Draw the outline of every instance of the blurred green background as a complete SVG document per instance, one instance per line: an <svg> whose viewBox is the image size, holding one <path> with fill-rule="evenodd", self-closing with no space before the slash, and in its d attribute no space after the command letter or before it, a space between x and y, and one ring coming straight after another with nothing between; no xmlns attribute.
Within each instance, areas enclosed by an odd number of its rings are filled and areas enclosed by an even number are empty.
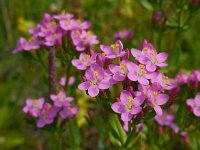
<svg viewBox="0 0 200 150"><path fill-rule="evenodd" d="M0 0L0 100L0 149L39 149L42 144L48 139L43 133L32 126L28 125L24 115L21 110L26 97L34 98L48 93L46 84L44 84L44 71L36 60L33 60L20 54L13 55L11 51L15 48L17 39L22 36L28 37L27 31L29 27L34 25L40 22L44 13L48 13L52 14L59 13L63 10L75 14L76 18L84 19L91 21L92 25L92 30L98 37L102 44L110 44L114 42L114 33L124 29L131 29L135 35L131 41L124 41L125 47L129 48L134 47L140 48L141 43L144 38L152 42L159 51L169 51L169 65L168 69L164 71L173 77L174 73L178 71L183 71L190 72L190 70L200 68L200 20L199 5L193 7L189 0L128 0L53 0ZM167 25L162 28L158 23L158 27L152 26L152 14L157 11L162 11L167 19Z"/></svg>

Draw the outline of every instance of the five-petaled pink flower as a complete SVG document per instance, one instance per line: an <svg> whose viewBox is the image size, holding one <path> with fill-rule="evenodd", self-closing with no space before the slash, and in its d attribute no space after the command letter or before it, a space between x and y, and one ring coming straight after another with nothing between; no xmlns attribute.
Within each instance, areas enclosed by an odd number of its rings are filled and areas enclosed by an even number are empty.
<svg viewBox="0 0 200 150"><path fill-rule="evenodd" d="M195 116L200 117L200 92L198 93L197 93L194 99L189 98L191 99L187 99L187 102L186 102L188 106L190 106L191 107L193 112Z"/></svg>
<svg viewBox="0 0 200 150"><path fill-rule="evenodd" d="M121 117L122 121L127 122L131 120L133 116L138 114L142 109L140 105L143 103L145 98L144 95L140 95L133 98L132 94L129 91L123 90L120 95L120 101L118 101L114 103L113 103L111 107L114 112L121 114Z"/></svg>

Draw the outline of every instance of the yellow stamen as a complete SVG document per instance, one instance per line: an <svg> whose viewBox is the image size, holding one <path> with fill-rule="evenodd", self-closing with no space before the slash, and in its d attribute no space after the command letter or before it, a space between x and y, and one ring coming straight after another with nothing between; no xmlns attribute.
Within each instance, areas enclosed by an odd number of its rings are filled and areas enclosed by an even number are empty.
<svg viewBox="0 0 200 150"><path fill-rule="evenodd" d="M90 84L95 85L96 83L93 79L92 81L91 79Z"/></svg>
<svg viewBox="0 0 200 150"><path fill-rule="evenodd" d="M95 70L93 73L93 74L95 78L98 78L98 74Z"/></svg>
<svg viewBox="0 0 200 150"><path fill-rule="evenodd" d="M158 61L158 59L156 58L154 58L154 62L152 63L157 63Z"/></svg>
<svg viewBox="0 0 200 150"><path fill-rule="evenodd" d="M126 64L124 63L123 62L120 66L122 70L125 70L126 68Z"/></svg>
<svg viewBox="0 0 200 150"><path fill-rule="evenodd" d="M140 69L144 69L146 67L144 65L140 64L139 67Z"/></svg>
<svg viewBox="0 0 200 150"><path fill-rule="evenodd" d="M157 92L153 92L153 95L156 96L159 94Z"/></svg>
<svg viewBox="0 0 200 150"><path fill-rule="evenodd" d="M143 50L146 51L149 49L146 47L144 47Z"/></svg>
<svg viewBox="0 0 200 150"><path fill-rule="evenodd" d="M87 53L85 57L88 59L90 58L90 55L88 54Z"/></svg>
<svg viewBox="0 0 200 150"><path fill-rule="evenodd" d="M143 75L147 73L146 72L143 68L142 70L142 73Z"/></svg>
<svg viewBox="0 0 200 150"><path fill-rule="evenodd" d="M119 44L112 44L111 46L115 52L119 47Z"/></svg>
<svg viewBox="0 0 200 150"><path fill-rule="evenodd" d="M100 54L103 56L106 56L106 54L104 53Z"/></svg>
<svg viewBox="0 0 200 150"><path fill-rule="evenodd" d="M155 55L155 51L153 49L150 53L151 55Z"/></svg>
<svg viewBox="0 0 200 150"><path fill-rule="evenodd" d="M153 101L153 105L156 106L158 105L158 103L155 99L155 101Z"/></svg>
<svg viewBox="0 0 200 150"><path fill-rule="evenodd" d="M128 96L128 102L133 102L133 100L131 96Z"/></svg>
<svg viewBox="0 0 200 150"><path fill-rule="evenodd" d="M127 105L126 103L126 108L130 110L132 107L132 105L128 103Z"/></svg>

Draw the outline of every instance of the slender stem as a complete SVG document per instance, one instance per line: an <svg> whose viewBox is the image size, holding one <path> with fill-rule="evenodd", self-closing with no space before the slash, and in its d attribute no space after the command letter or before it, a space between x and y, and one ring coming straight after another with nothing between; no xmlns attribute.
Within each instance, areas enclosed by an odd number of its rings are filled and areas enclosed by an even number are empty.
<svg viewBox="0 0 200 150"><path fill-rule="evenodd" d="M56 94L56 75L55 60L55 48L53 47L51 47L49 51L48 60L48 73L49 89L49 93L52 94Z"/></svg>

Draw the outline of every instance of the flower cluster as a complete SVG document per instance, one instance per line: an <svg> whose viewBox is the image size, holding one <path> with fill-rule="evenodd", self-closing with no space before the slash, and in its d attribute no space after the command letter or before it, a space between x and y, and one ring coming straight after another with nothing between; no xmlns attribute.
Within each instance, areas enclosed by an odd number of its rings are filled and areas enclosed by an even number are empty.
<svg viewBox="0 0 200 150"><path fill-rule="evenodd" d="M54 119L56 118L58 113L62 119L71 118L72 118L76 115L78 111L78 106L72 107L71 102L75 99L72 97L67 97L65 91L60 91L57 95L53 94L50 95L51 101L53 104L47 102L46 103L44 98L34 99L27 99L26 101L26 105L23 109L23 112L27 113L31 116L37 118L38 118L37 127L40 128L45 126L46 125L53 123Z"/></svg>
<svg viewBox="0 0 200 150"><path fill-rule="evenodd" d="M65 37L66 37L72 41L73 45L77 51L83 51L89 46L94 44L98 44L100 42L96 39L98 38L88 30L91 26L90 22L86 21L82 22L79 20L74 19L72 14L66 13L64 13L60 14L51 16L48 14L44 14L42 22L39 24L34 28L29 29L29 32L31 36L31 38L27 40L23 37L20 38L17 42L17 48L13 50L13 54L22 51L29 51L36 50L42 47L47 47L56 46L54 45L62 46L62 42Z"/></svg>
<svg viewBox="0 0 200 150"><path fill-rule="evenodd" d="M92 97L98 96L99 92L105 93L107 89L111 88L115 84L123 81L124 88L121 92L120 97L117 101L112 104L112 110L117 113L121 114L122 121L127 122L134 118L138 115L143 112L144 106L145 101L148 107L152 107L155 111L158 116L162 116L162 111L161 106L167 103L169 96L165 92L166 90L170 90L174 89L177 85L174 79L169 78L159 71L159 67L166 67L167 65L165 62L168 56L168 54L164 52L158 53L154 47L147 40L143 40L142 49L140 50L133 48L131 49L131 53L135 60L135 62L131 61L130 54L130 50L123 50L123 45L121 41L117 40L115 44L109 45L100 45L101 52L95 52L90 50L88 54L84 53L81 53L79 59L72 60L72 64L79 70L86 70L83 78L83 82L77 87L81 90L87 90L89 95ZM133 89L133 84L137 85L137 89Z"/></svg>

